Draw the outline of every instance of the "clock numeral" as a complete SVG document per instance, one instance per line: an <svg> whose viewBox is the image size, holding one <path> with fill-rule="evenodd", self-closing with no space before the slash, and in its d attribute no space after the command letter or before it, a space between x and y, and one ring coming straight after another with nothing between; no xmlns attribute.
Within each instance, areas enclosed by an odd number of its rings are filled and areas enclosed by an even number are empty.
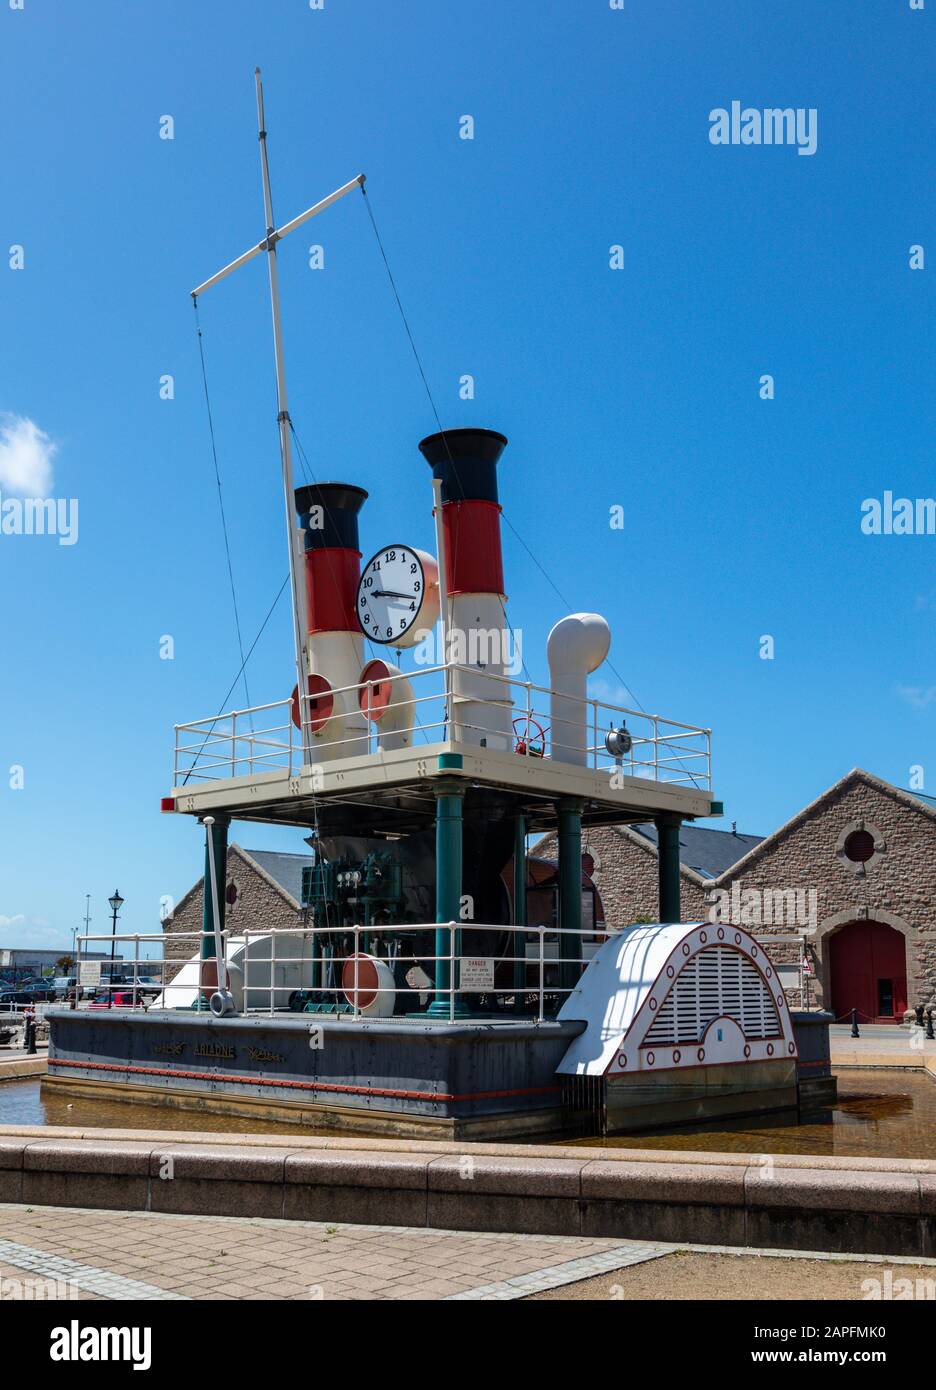
<svg viewBox="0 0 936 1390"><path fill-rule="evenodd" d="M418 568L416 563L411 563L410 568L410 573L413 574L417 573L417 568Z"/></svg>
<svg viewBox="0 0 936 1390"><path fill-rule="evenodd" d="M414 588L414 593L420 593L421 585L419 581L416 581Z"/></svg>
<svg viewBox="0 0 936 1390"><path fill-rule="evenodd" d="M384 559L389 563L396 560L397 557L396 550L386 552Z"/></svg>

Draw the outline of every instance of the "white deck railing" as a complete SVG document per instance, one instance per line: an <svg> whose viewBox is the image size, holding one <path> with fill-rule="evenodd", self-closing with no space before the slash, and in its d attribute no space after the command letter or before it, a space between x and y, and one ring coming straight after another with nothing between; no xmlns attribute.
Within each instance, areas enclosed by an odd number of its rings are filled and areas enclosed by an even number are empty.
<svg viewBox="0 0 936 1390"><path fill-rule="evenodd" d="M447 670L450 686L460 676L478 679L477 669L452 665L428 667L404 673L413 690L412 698L394 697L387 709L411 722L413 745L464 741L476 746L485 738L503 743L503 708L508 703L514 727L513 749L519 756L574 762L573 753L550 728L550 688L484 671L483 680L499 692L498 703L490 702L491 722L487 726L484 700L472 700L470 722L460 710L457 721L451 718L453 696L445 691ZM705 791L711 790L711 730L595 699L587 699L579 731L584 726L585 766L608 774L682 785ZM270 769L295 774L303 767L303 741L298 727L292 721L292 700L283 700L176 725L173 786L259 774ZM316 741L316 756L322 760L374 753L379 748L380 724L369 724L362 733ZM332 690L336 706L372 707L380 679ZM625 725L632 740L629 752L617 758L606 749L605 733ZM303 701L303 721L308 728L322 721ZM562 727L573 728L566 716Z"/></svg>
<svg viewBox="0 0 936 1390"><path fill-rule="evenodd" d="M301 1013L380 1017L373 1004L378 997L394 1001L386 1021L417 1015L422 1022L451 1022L461 1015L463 1007L484 998L484 1021L509 1024L553 1017L607 932L601 931L450 922L388 926L307 926L261 930L224 929L224 978L241 1014L279 1016ZM213 958L201 961L201 942L206 939L214 952L214 932L192 932L118 934L117 940L132 944L133 958L123 958L135 977L154 976L160 981L160 994L150 1001L136 984L116 986L115 992L132 997L132 1007L154 1012L166 1010L206 1011L218 977ZM412 985L375 981L374 959L399 976L417 966L423 969L427 982ZM189 943L193 954L186 960L142 953L141 949L170 942ZM447 948L442 953L414 951L416 934L443 934ZM464 951L465 936L486 933L491 955ZM78 937L79 963L83 944L111 940L107 935L89 935ZM478 964L487 966L492 983L479 984ZM301 1007L291 1007L290 1000L301 995ZM368 945L380 940L380 950L368 951ZM438 965L442 967L441 983L434 983ZM522 953L513 953L523 937ZM563 944L574 939L574 949Z"/></svg>

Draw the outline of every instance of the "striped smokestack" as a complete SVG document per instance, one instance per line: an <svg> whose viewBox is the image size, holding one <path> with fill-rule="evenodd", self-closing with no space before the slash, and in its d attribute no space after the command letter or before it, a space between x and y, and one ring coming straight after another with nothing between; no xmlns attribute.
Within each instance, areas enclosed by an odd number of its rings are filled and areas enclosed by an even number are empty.
<svg viewBox="0 0 936 1390"><path fill-rule="evenodd" d="M296 488L294 496L299 523L304 532L308 670L310 675L312 756L327 757L323 745L339 745L330 749L331 756L347 756L367 748L356 740L367 733L354 691L334 696L331 692L358 682L364 661L364 641L356 613L356 595L360 572L358 515L369 493L358 486L342 483L319 483Z"/></svg>
<svg viewBox="0 0 936 1390"><path fill-rule="evenodd" d="M506 675L509 662L496 464L508 442L502 434L488 429L462 428L433 434L419 442L419 448L441 485L450 661L472 670L452 672L453 726L460 741L502 750L513 747L511 687L488 676Z"/></svg>

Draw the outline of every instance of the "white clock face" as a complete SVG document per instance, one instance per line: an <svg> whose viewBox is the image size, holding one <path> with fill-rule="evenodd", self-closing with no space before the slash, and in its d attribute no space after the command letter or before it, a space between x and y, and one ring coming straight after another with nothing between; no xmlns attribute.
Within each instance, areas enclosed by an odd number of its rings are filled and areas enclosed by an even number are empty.
<svg viewBox="0 0 936 1390"><path fill-rule="evenodd" d="M404 545L391 545L380 550L368 563L362 572L357 595L357 612L361 627L366 636L378 643L400 647L411 645L417 633L434 625L439 604L431 602L438 589L437 572L427 574L427 562L435 568L431 558Z"/></svg>

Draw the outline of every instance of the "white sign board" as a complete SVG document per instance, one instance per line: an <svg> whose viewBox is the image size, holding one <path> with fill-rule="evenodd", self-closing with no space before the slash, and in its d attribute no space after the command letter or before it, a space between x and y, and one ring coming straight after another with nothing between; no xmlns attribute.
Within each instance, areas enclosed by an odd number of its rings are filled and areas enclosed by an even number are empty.
<svg viewBox="0 0 936 1390"><path fill-rule="evenodd" d="M101 961L82 961L79 966L79 984L83 987L99 987L101 980Z"/></svg>
<svg viewBox="0 0 936 1390"><path fill-rule="evenodd" d="M460 969L459 989L463 992L487 992L494 989L494 971L495 963L493 958L461 958Z"/></svg>
<svg viewBox="0 0 936 1390"><path fill-rule="evenodd" d="M800 988L801 982L800 967L792 964L782 964L776 966L777 976L780 984L784 991L794 991Z"/></svg>

